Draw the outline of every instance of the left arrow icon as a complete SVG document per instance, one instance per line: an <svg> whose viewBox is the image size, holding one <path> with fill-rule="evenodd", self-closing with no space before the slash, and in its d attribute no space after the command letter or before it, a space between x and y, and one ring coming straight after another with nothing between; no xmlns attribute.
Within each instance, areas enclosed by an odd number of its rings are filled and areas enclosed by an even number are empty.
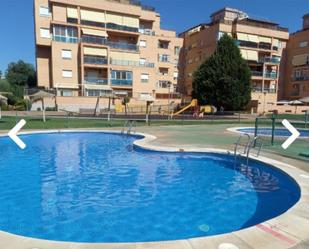
<svg viewBox="0 0 309 249"><path fill-rule="evenodd" d="M26 123L27 122L23 119L21 120L20 120L14 128L9 131L8 135L21 149L25 149L26 148L26 144L17 136L17 134L22 128Z"/></svg>

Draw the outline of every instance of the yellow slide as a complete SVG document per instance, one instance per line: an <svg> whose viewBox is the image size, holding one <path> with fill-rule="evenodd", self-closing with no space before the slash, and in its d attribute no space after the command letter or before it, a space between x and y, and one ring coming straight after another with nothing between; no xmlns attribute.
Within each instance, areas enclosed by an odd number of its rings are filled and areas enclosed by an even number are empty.
<svg viewBox="0 0 309 249"><path fill-rule="evenodd" d="M197 99L193 99L190 104L183 108L177 112L172 114L171 116L173 117L178 115L182 113L188 109L192 107L196 107L198 103Z"/></svg>

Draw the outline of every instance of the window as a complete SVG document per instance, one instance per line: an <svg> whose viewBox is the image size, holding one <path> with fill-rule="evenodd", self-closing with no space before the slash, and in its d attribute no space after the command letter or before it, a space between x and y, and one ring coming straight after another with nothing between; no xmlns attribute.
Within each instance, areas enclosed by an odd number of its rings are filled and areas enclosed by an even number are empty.
<svg viewBox="0 0 309 249"><path fill-rule="evenodd" d="M124 71L116 70L112 70L111 73L111 84L114 85L127 85L131 86L133 83L133 73L130 71Z"/></svg>
<svg viewBox="0 0 309 249"><path fill-rule="evenodd" d="M46 17L50 16L49 9L49 8L44 6L40 6L39 11L40 16L48 16Z"/></svg>
<svg viewBox="0 0 309 249"><path fill-rule="evenodd" d="M169 88L171 84L169 81L158 81L156 85L157 85L157 88Z"/></svg>
<svg viewBox="0 0 309 249"><path fill-rule="evenodd" d="M176 81L178 80L178 72L174 72L173 78L175 82Z"/></svg>
<svg viewBox="0 0 309 249"><path fill-rule="evenodd" d="M107 90L87 90L86 95L90 97L96 97L103 96L107 95L111 93L111 91Z"/></svg>
<svg viewBox="0 0 309 249"><path fill-rule="evenodd" d="M146 63L146 59L144 58L140 58L140 62L139 60L140 65L145 65Z"/></svg>
<svg viewBox="0 0 309 249"><path fill-rule="evenodd" d="M63 70L62 72L62 76L65 78L72 78L72 70Z"/></svg>
<svg viewBox="0 0 309 249"><path fill-rule="evenodd" d="M71 50L67 50L63 49L61 52L61 55L63 59L72 59L72 51Z"/></svg>
<svg viewBox="0 0 309 249"><path fill-rule="evenodd" d="M160 62L169 62L169 55L163 54L161 55L159 55L158 58Z"/></svg>
<svg viewBox="0 0 309 249"><path fill-rule="evenodd" d="M140 47L144 47L145 48L147 44L145 40L141 40L139 44Z"/></svg>
<svg viewBox="0 0 309 249"><path fill-rule="evenodd" d="M174 55L178 56L180 53L180 48L181 47L177 46L175 47L174 48Z"/></svg>
<svg viewBox="0 0 309 249"><path fill-rule="evenodd" d="M72 97L73 95L73 91L69 90L62 90L61 92L60 90L60 95L64 97Z"/></svg>
<svg viewBox="0 0 309 249"><path fill-rule="evenodd" d="M50 34L50 30L45 28L40 28L40 34L41 38L51 38Z"/></svg>
<svg viewBox="0 0 309 249"><path fill-rule="evenodd" d="M152 98L152 95L149 93L140 93L140 98L143 99L147 99Z"/></svg>
<svg viewBox="0 0 309 249"><path fill-rule="evenodd" d="M303 48L303 47L307 47L308 45L308 41L304 41L300 42L299 46Z"/></svg>
<svg viewBox="0 0 309 249"><path fill-rule="evenodd" d="M149 81L149 74L142 73L141 76L141 82L144 83L148 83Z"/></svg>
<svg viewBox="0 0 309 249"><path fill-rule="evenodd" d="M73 43L77 43L78 41L78 32L76 27L70 27L58 25L55 25L53 28L53 36L55 41L62 42Z"/></svg>
<svg viewBox="0 0 309 249"><path fill-rule="evenodd" d="M159 40L158 43L158 48L164 49L168 49L169 47L169 41L165 41Z"/></svg>

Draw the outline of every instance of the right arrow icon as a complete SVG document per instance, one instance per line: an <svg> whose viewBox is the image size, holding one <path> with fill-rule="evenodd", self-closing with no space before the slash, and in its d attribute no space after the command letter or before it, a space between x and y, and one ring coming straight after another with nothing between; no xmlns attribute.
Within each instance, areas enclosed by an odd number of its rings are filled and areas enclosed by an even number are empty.
<svg viewBox="0 0 309 249"><path fill-rule="evenodd" d="M285 149L287 149L300 135L300 134L297 129L293 126L291 124L288 120L284 119L282 122L282 124L293 134L282 144L282 148Z"/></svg>

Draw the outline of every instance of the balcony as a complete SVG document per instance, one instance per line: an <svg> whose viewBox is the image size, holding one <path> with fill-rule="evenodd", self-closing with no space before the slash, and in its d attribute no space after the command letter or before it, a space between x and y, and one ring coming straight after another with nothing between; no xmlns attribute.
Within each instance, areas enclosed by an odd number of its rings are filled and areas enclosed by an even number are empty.
<svg viewBox="0 0 309 249"><path fill-rule="evenodd" d="M297 76L293 77L293 81L305 81L309 80L309 76L305 75L301 75L303 76Z"/></svg>
<svg viewBox="0 0 309 249"><path fill-rule="evenodd" d="M264 87L264 91L262 92L271 93L276 93L277 92L276 88L268 88Z"/></svg>
<svg viewBox="0 0 309 249"><path fill-rule="evenodd" d="M123 31L138 33L139 31L139 29L137 28L125 26L112 23L107 23L106 26L106 28L111 29Z"/></svg>
<svg viewBox="0 0 309 249"><path fill-rule="evenodd" d="M85 55L84 58L84 64L100 65L104 65L108 64L108 59L106 57L94 56Z"/></svg>
<svg viewBox="0 0 309 249"><path fill-rule="evenodd" d="M278 75L277 74L276 72L266 72L264 75L265 78L276 79Z"/></svg>
<svg viewBox="0 0 309 249"><path fill-rule="evenodd" d="M262 91L262 86L257 86L252 88L252 92L257 92L261 93Z"/></svg>
<svg viewBox="0 0 309 249"><path fill-rule="evenodd" d="M141 63L137 61L122 60L112 59L111 58L110 63L111 65L126 66L143 67L155 68L154 67L154 63L151 63L147 62Z"/></svg>
<svg viewBox="0 0 309 249"><path fill-rule="evenodd" d="M85 77L84 80L84 84L88 84L101 85L108 85L108 79L104 78L99 78L89 77Z"/></svg>
<svg viewBox="0 0 309 249"><path fill-rule="evenodd" d="M131 79L111 79L111 85L116 86L132 86L133 82L133 80Z"/></svg>
<svg viewBox="0 0 309 249"><path fill-rule="evenodd" d="M107 44L110 48L124 50L133 51L138 52L139 50L139 46L135 44L131 44L122 42L114 42L108 41Z"/></svg>
<svg viewBox="0 0 309 249"><path fill-rule="evenodd" d="M280 58L272 57L263 57L265 58L260 58L259 61L261 63L269 63L280 64Z"/></svg>
<svg viewBox="0 0 309 249"><path fill-rule="evenodd" d="M139 33L142 34L151 36L155 36L155 31L151 30L152 29L147 29L139 28Z"/></svg>
<svg viewBox="0 0 309 249"><path fill-rule="evenodd" d="M263 77L263 72L257 71L251 71L251 75L255 77Z"/></svg>
<svg viewBox="0 0 309 249"><path fill-rule="evenodd" d="M84 35L82 37L82 42L87 43L93 44L106 45L107 43L107 42L106 38L94 36Z"/></svg>
<svg viewBox="0 0 309 249"><path fill-rule="evenodd" d="M80 40L76 37L72 37L62 36L54 35L53 38L54 41L58 42L73 43L78 43L79 41Z"/></svg>
<svg viewBox="0 0 309 249"><path fill-rule="evenodd" d="M242 47L246 47L259 49L268 50L272 50L272 48L271 44L265 43L258 43L246 41L242 41L238 40L234 43L237 43L235 44Z"/></svg>

